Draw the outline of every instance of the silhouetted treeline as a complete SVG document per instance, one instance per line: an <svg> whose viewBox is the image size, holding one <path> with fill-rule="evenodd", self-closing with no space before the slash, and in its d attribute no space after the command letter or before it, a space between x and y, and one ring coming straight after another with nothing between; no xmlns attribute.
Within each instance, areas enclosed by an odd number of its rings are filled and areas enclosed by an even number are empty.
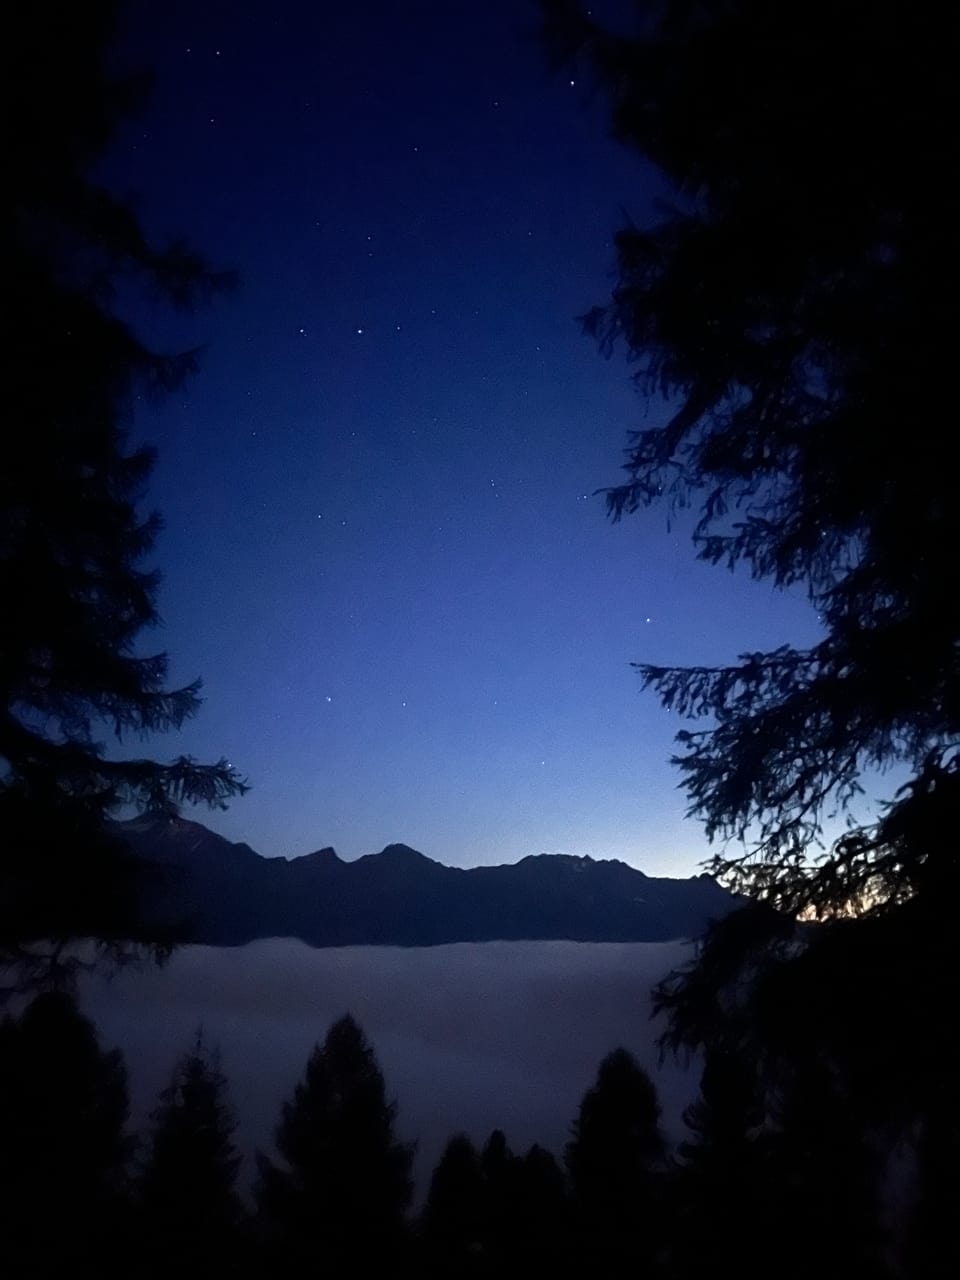
<svg viewBox="0 0 960 1280"><path fill-rule="evenodd" d="M95 1028L67 994L41 994L20 1015L0 1023L0 1272L32 1277L87 1273L110 1277L403 1274L440 1278L581 1274L691 1280L710 1271L750 1280L768 1276L806 1278L829 1261L828 1274L884 1278L946 1275L949 1260L928 1228L944 1205L932 1202L926 1168L938 1159L934 1135L921 1134L912 1152L891 1152L880 1135L863 1132L829 1064L806 1065L773 1097L763 1094L755 1067L730 1051L714 1051L704 1063L699 1096L684 1113L686 1136L674 1149L664 1137L655 1084L628 1051L620 1047L605 1057L573 1120L562 1164L540 1146L516 1154L498 1129L479 1149L465 1133L451 1137L414 1212L412 1170L414 1151L394 1134L395 1111L373 1048L351 1016L339 1019L313 1051L278 1120L273 1153L257 1153L251 1196L237 1190L241 1164L225 1074L201 1034L175 1065L143 1135L130 1133L123 1055L100 1048Z"/></svg>
<svg viewBox="0 0 960 1280"><path fill-rule="evenodd" d="M84 4L17 5L5 12L0 67L9 130L4 151L5 216L0 231L4 278L4 449L0 483L0 954L6 986L34 991L67 963L65 949L47 940L95 939L114 959L127 958L141 946L164 952L177 933L144 918L152 880L105 820L131 805L141 811L173 813L186 801L221 807L247 787L226 759L205 765L185 755L167 762L106 753L105 738L137 740L178 728L200 709L199 681L172 687L166 654L151 651L142 637L158 620L158 575L151 559L161 521L143 505L155 453L129 440L130 417L140 398L155 398L181 387L197 366L197 352L170 353L152 348L117 299L144 298L175 313L223 292L233 277L214 270L181 240L154 241L134 205L103 185L101 163L111 144L145 99L146 77L120 73L111 40L121 21L120 0L88 0Z"/></svg>
<svg viewBox="0 0 960 1280"><path fill-rule="evenodd" d="M960 1075L960 1045L949 1010L960 1007L960 976L953 937L960 873L954 834L960 820L960 580L955 469L936 465L944 446L943 407L955 398L953 286L959 188L951 178L957 98L957 24L946 11L896 0L669 0L608 7L577 0L540 0L546 46L557 68L608 102L611 130L627 151L656 169L668 195L615 233L616 277L608 297L583 318L604 352L626 354L645 399L663 398L665 410L629 435L621 480L605 491L614 520L646 508L689 511L698 559L807 596L818 634L766 649L750 644L734 663L680 666L677 654L638 655L641 682L684 721L674 759L690 808L716 846L708 869L753 904L710 927L692 962L659 984L653 999L672 1048L736 1055L763 1068L762 1130L745 1151L733 1147L703 1211L714 1215L713 1244L700 1228L683 1240L705 1269L721 1263L743 1273L745 1245L786 1273L868 1274L875 1265L870 1185L878 1159L862 1141L902 1145L900 1180L915 1182L917 1203L904 1269L910 1276L959 1275L960 1132L951 1098Z"/></svg>

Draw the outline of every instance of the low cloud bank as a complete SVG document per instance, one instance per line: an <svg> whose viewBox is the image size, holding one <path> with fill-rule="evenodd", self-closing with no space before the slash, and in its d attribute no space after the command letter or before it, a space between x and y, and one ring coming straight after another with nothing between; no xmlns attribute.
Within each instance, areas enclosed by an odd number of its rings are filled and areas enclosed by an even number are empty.
<svg viewBox="0 0 960 1280"><path fill-rule="evenodd" d="M345 1012L353 1013L374 1045L391 1095L398 1102L397 1134L418 1142L417 1177L422 1186L449 1135L462 1129L478 1142L499 1126L516 1150L538 1142L560 1155L579 1101L604 1054L619 1044L629 1048L657 1080L668 1135L679 1134L681 1111L697 1090L697 1070L670 1060L659 1065L649 999L651 986L690 953L687 943L603 944L551 942L460 944L422 949L363 947L314 950L295 940L273 939L234 949L184 947L162 970L126 971L111 979L88 976L82 986L83 1009L96 1020L104 1046L121 1046L129 1063L133 1124L143 1125L178 1056L190 1045L200 1025L209 1044L218 1045L240 1126L237 1140L244 1151L270 1147L281 1103L301 1077L308 1055L333 1020ZM246 1161L244 1182L253 1172Z"/></svg>

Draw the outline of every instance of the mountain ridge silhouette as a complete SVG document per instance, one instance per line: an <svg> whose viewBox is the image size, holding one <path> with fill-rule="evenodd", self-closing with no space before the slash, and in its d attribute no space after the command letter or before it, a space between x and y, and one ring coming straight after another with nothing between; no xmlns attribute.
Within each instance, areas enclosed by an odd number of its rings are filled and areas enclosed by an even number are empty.
<svg viewBox="0 0 960 1280"><path fill-rule="evenodd" d="M134 854L153 868L143 909L151 920L184 927L188 942L232 946L268 937L295 937L315 947L354 945L430 946L448 943L505 940L560 940L606 942L651 942L698 936L710 920L726 914L741 901L706 875L680 879L653 877L620 861L565 854L532 854L513 864L467 868L449 867L400 842L347 862L328 845L293 859L263 857L246 843L230 841L196 822L178 818L139 818L117 825Z"/></svg>

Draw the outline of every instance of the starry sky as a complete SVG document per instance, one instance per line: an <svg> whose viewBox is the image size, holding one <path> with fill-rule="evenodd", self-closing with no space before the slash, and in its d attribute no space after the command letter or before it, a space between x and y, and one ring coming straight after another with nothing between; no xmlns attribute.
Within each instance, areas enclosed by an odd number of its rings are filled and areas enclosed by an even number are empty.
<svg viewBox="0 0 960 1280"><path fill-rule="evenodd" d="M664 191L655 173L609 140L602 102L574 78L547 70L528 0L351 0L351 4L133 0L117 50L120 63L153 66L157 84L147 113L124 128L103 169L111 186L134 195L145 226L160 238L179 233L243 281L237 294L185 319L131 300L130 315L152 342L174 349L204 343L203 370L181 395L137 409L132 431L161 451L150 497L166 519L157 550L164 627L153 640L170 651L175 681L204 676L206 703L196 722L149 745L156 756L230 757L254 788L225 813L195 817L268 855L294 856L331 843L349 859L401 840L452 866L502 862L545 851L620 858L654 875L691 875L708 850L667 762L678 723L640 690L629 661L726 662L744 650L812 639L816 622L805 601L696 562L686 526L656 509L612 526L596 489L616 481L628 430L665 419L669 406L640 397L623 357L604 361L574 319L609 293L613 233L627 215L643 223Z"/></svg>

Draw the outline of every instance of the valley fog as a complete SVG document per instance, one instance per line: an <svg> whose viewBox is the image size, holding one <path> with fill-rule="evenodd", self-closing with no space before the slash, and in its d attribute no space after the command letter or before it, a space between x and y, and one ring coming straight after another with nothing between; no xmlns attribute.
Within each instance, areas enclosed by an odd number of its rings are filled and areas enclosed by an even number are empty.
<svg viewBox="0 0 960 1280"><path fill-rule="evenodd" d="M650 987L690 953L687 943L504 942L416 948L361 947L313 949L293 939L271 939L239 948L185 947L161 969L125 970L111 978L88 974L81 986L82 1009L97 1022L102 1046L123 1048L129 1069L132 1125L141 1129L177 1059L202 1027L205 1043L219 1048L239 1126L236 1140L246 1156L241 1178L245 1186L251 1178L253 1148L270 1149L281 1104L301 1078L310 1051L337 1016L352 1012L373 1044L398 1111L396 1130L401 1139L417 1142L416 1177L421 1189L449 1135L462 1130L481 1143L495 1126L503 1129L515 1150L539 1142L560 1157L581 1096L591 1084L601 1057L619 1044L631 1050L657 1082L667 1135L679 1134L681 1112L697 1091L698 1071L669 1059L660 1065L649 1001Z"/></svg>

